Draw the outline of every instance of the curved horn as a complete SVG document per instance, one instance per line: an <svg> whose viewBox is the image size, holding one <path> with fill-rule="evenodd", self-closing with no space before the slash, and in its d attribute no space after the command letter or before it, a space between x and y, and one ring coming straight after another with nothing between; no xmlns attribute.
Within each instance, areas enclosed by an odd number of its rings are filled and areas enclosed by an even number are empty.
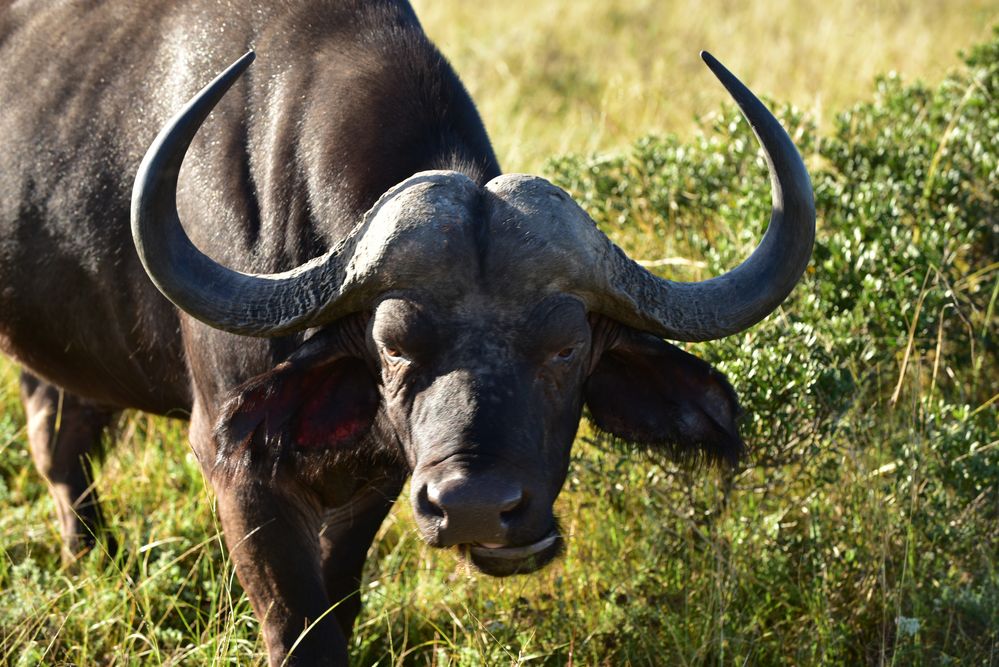
<svg viewBox="0 0 999 667"><path fill-rule="evenodd" d="M352 235L328 253L287 272L265 275L240 273L220 265L195 247L181 226L176 207L177 182L181 165L190 143L207 116L254 59L254 52L248 52L219 75L196 95L166 124L148 150L139 168L133 190L131 215L133 237L140 260L157 288L178 307L211 326L234 333L259 336L275 336L294 332L330 319L329 307L358 284L346 278L345 265L352 257L357 235Z"/></svg>
<svg viewBox="0 0 999 667"><path fill-rule="evenodd" d="M766 107L733 75L707 52L701 52L702 59L735 99L763 148L772 182L772 212L770 222L762 241L748 258L736 268L720 276L705 281L689 283L668 281L653 275L619 251L607 253L608 297L603 305L608 314L627 323L674 340L699 341L721 338L744 330L766 317L786 298L804 271L810 258L815 234L815 207L810 179L800 156L791 139Z"/></svg>

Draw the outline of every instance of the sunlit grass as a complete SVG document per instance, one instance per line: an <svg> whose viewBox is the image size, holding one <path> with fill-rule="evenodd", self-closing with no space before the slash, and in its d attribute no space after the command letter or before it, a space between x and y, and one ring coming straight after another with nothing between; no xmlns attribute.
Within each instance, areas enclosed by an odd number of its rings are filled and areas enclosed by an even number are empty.
<svg viewBox="0 0 999 667"><path fill-rule="evenodd" d="M627 0L623 2L580 0L469 2L465 0L414 0L414 4L428 33L451 61L476 100L506 171L538 172L547 157L568 152L586 153L616 149L649 132L691 133L694 116L713 112L727 95L697 56L701 49L709 50L758 93L792 103L827 124L836 112L867 96L874 76L893 70L913 78L938 79L958 63L957 50L986 38L999 17L999 4L994 0L926 0L919 2L845 0L838 2L816 0L765 2Z"/></svg>

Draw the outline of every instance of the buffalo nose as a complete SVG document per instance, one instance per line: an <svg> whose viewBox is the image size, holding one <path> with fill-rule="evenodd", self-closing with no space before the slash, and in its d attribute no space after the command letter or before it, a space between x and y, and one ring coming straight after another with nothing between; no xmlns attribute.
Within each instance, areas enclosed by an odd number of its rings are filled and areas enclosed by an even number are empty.
<svg viewBox="0 0 999 667"><path fill-rule="evenodd" d="M514 481L497 478L470 478L463 476L453 476L442 480L432 481L426 485L421 504L426 503L425 511L440 517L438 536L441 546L449 546L457 544L505 544L511 521L525 505L526 501L521 485Z"/></svg>

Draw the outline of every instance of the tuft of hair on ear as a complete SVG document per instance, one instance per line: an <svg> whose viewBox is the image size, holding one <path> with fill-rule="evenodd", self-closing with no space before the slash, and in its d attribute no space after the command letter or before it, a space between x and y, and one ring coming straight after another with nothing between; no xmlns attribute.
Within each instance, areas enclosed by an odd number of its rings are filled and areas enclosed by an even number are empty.
<svg viewBox="0 0 999 667"><path fill-rule="evenodd" d="M289 433L282 423L273 423L271 416L274 402L280 400L284 384L280 377L290 368L290 362L285 361L278 365L272 370L251 379L236 388L222 406L214 431L215 439L218 448L212 474L228 480L241 471L253 468L269 467L271 477L277 476L282 461L291 448Z"/></svg>
<svg viewBox="0 0 999 667"><path fill-rule="evenodd" d="M251 378L231 391L222 406L213 431L218 450L212 474L223 481L248 472L260 478L268 474L274 480L285 470L315 467L322 461L352 456L366 439L377 415L380 398L376 380L363 358L356 354L356 318L351 318L331 330L319 333L306 341L287 359L266 372ZM309 464L300 466L308 458Z"/></svg>
<svg viewBox="0 0 999 667"><path fill-rule="evenodd" d="M738 424L744 414L736 393L724 374L702 360L694 358L703 368L712 383L706 386L696 405L689 405L678 419L679 426L675 435L647 443L650 454L663 456L689 467L702 467L706 465L735 468L746 458L747 449L738 429Z"/></svg>

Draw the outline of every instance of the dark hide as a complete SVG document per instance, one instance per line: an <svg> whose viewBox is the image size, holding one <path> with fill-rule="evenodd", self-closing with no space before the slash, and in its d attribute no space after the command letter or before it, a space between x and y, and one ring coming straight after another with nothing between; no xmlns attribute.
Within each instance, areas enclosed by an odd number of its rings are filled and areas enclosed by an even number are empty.
<svg viewBox="0 0 999 667"><path fill-rule="evenodd" d="M135 407L159 413L188 413L197 397L212 403L249 377L269 370L295 347L243 340L189 323L153 288L134 252L128 221L132 183L141 157L162 124L204 83L251 46L259 55L258 63L224 100L197 137L182 170L177 204L194 242L209 255L235 269L258 272L286 270L321 254L347 232L386 189L421 169L455 169L482 183L501 173L475 108L450 66L427 39L408 3L385 0L316 0L292 3L257 3L235 14L231 4L214 0L109 0L97 3L66 3L37 0L0 10L0 132L5 139L0 164L0 348L58 385L112 407ZM72 298L52 298L72 286Z"/></svg>

